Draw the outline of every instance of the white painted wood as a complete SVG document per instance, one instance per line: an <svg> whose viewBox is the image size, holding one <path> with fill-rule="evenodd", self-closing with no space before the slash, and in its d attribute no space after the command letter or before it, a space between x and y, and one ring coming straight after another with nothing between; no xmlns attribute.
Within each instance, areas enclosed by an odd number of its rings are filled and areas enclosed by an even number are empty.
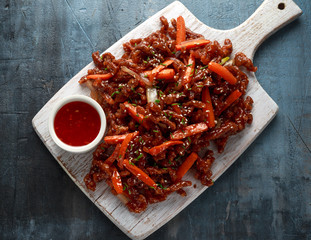
<svg viewBox="0 0 311 240"><path fill-rule="evenodd" d="M130 213L117 197L111 194L109 188L104 182L99 184L95 192L90 191L84 186L83 178L88 172L91 165L92 153L78 154L80 155L65 152L56 146L49 135L48 128L48 119L50 110L58 100L67 95L78 94L89 95L89 90L85 87L79 85L78 80L94 66L91 62L75 76L62 88L52 98L37 114L32 121L34 129L54 157L71 178L91 201L128 236L133 239L143 239L166 223L200 195L206 189L194 178L190 171L184 178L196 184L197 188L190 187L186 189L188 196L183 198L176 194L170 195L166 201L150 205L145 212L138 214ZM147 20L125 36L107 50L117 57L122 57L122 44L133 38L145 37L160 27L159 17L163 15L168 19L176 18L181 14L185 19L186 25L194 31L202 34L210 40L218 40L222 45L224 38L229 38L233 42L234 54L238 51L242 51L252 58L258 46L270 35L299 16L302 12L292 0L266 0L251 17L239 26L230 30L219 30L208 27L197 19L179 2L174 2ZM254 74L250 73L248 93L254 100L253 116L255 121L242 132L230 138L224 153L220 155L216 153L216 160L213 166L213 180L218 179L237 159L264 129L277 113L278 107L258 83ZM279 10L277 6L281 2L285 3L285 10Z"/></svg>

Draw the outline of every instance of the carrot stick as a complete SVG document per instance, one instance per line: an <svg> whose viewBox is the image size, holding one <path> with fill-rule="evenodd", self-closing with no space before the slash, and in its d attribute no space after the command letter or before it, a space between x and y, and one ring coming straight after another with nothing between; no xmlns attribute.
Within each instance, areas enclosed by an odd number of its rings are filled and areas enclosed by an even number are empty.
<svg viewBox="0 0 311 240"><path fill-rule="evenodd" d="M210 62L208 65L208 69L209 69L214 72L220 76L229 83L233 85L236 84L237 80L229 70L223 66L215 62Z"/></svg>
<svg viewBox="0 0 311 240"><path fill-rule="evenodd" d="M203 122L199 123L198 123L190 125L181 130L178 130L171 134L170 139L173 140L180 140L185 138L189 136L195 135L196 134L201 133L207 130L208 128L207 124Z"/></svg>
<svg viewBox="0 0 311 240"><path fill-rule="evenodd" d="M165 150L171 146L180 144L184 144L183 143L182 141L167 141L160 145L153 147L148 151L149 153L150 154L154 156L157 155Z"/></svg>
<svg viewBox="0 0 311 240"><path fill-rule="evenodd" d="M132 163L133 162L130 162L126 159L124 159L123 164L125 168L129 170L129 171L139 179L146 184L151 187L157 188L157 184L143 171Z"/></svg>
<svg viewBox="0 0 311 240"><path fill-rule="evenodd" d="M181 16L180 15L177 19L177 23L176 38L176 43L177 45L186 40L186 30L184 18Z"/></svg>
<svg viewBox="0 0 311 240"><path fill-rule="evenodd" d="M127 134L120 135L106 136L104 139L105 142L109 144L115 144L122 143L125 138L129 133ZM137 136L139 133L139 131L137 131L133 132L134 136L133 134L133 138Z"/></svg>
<svg viewBox="0 0 311 240"><path fill-rule="evenodd" d="M140 123L142 123L143 119L144 119L144 115L137 113L137 111L136 107L131 104L127 102L124 102L125 107L132 118L136 121Z"/></svg>
<svg viewBox="0 0 311 240"><path fill-rule="evenodd" d="M132 140L134 134L132 133L131 133L127 135L121 145L118 158L118 166L121 168L123 168L123 162L126 151L130 141Z"/></svg>
<svg viewBox="0 0 311 240"><path fill-rule="evenodd" d="M113 186L117 193L120 194L123 192L123 187L121 178L119 173L116 168L113 172L112 178L111 178Z"/></svg>
<svg viewBox="0 0 311 240"><path fill-rule="evenodd" d="M118 158L121 145L120 143L118 144L117 144L114 151L109 158L107 158L104 162L104 163L109 165L109 166Z"/></svg>
<svg viewBox="0 0 311 240"><path fill-rule="evenodd" d="M227 98L224 103L224 105L218 114L219 115L225 110L235 101L243 94L238 90L236 90L232 92Z"/></svg>
<svg viewBox="0 0 311 240"><path fill-rule="evenodd" d="M131 117L136 121L141 124L147 129L149 129L150 128L146 122L145 120L144 122L145 116L139 113L137 113L137 111L136 107L135 107L131 104L127 102L124 102L124 104Z"/></svg>
<svg viewBox="0 0 311 240"><path fill-rule="evenodd" d="M193 39L195 40L191 40L182 42L174 47L176 47L176 50L186 49L187 50L193 48L202 46L206 45L210 43L210 40L202 39Z"/></svg>
<svg viewBox="0 0 311 240"><path fill-rule="evenodd" d="M215 119L214 112L211 99L210 94L208 87L204 87L202 93L202 102L206 103L206 108L203 109L204 111L208 113L208 127L211 128L215 126Z"/></svg>
<svg viewBox="0 0 311 240"><path fill-rule="evenodd" d="M196 160L197 160L198 156L195 152L192 152L182 164L178 169L176 174L177 176L177 181L180 181L182 178L186 173L192 166Z"/></svg>
<svg viewBox="0 0 311 240"><path fill-rule="evenodd" d="M150 82L154 82L153 81L156 75L160 72L165 68L174 62L174 60L168 60L164 61L164 62L160 64L151 71L151 75L149 77Z"/></svg>
<svg viewBox="0 0 311 240"><path fill-rule="evenodd" d="M106 73L108 74L97 74L85 76L88 78L86 79L93 79L95 80L99 78L103 80L106 80L112 77L113 75L110 73Z"/></svg>
<svg viewBox="0 0 311 240"><path fill-rule="evenodd" d="M162 79L169 80L174 78L175 73L174 69L164 69L158 73L155 77L157 78L155 79ZM144 71L144 75L149 78L152 73L152 71L150 70L148 71Z"/></svg>
<svg viewBox="0 0 311 240"><path fill-rule="evenodd" d="M183 85L184 85L191 82L192 78L194 74L195 64L195 58L193 54L191 52L189 57L187 66L183 80Z"/></svg>

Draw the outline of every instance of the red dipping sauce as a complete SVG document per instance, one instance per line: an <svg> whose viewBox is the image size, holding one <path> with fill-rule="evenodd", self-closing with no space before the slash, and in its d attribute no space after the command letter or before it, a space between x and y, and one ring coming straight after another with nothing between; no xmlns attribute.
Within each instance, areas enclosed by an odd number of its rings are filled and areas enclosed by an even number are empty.
<svg viewBox="0 0 311 240"><path fill-rule="evenodd" d="M95 108L88 104L80 101L75 101L66 104L62 107L60 109L57 113L54 120L54 126L55 132L58 138L63 142L69 145L74 146L81 146L86 145L92 142L97 136L100 130L101 124L100 117L98 113Z"/></svg>

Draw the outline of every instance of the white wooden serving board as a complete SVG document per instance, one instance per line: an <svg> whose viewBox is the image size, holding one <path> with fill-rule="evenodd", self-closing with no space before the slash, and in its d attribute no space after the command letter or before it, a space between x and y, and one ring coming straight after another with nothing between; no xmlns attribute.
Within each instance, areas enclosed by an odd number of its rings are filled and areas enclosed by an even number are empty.
<svg viewBox="0 0 311 240"><path fill-rule="evenodd" d="M76 94L89 95L89 90L85 87L79 85L78 80L87 73L87 70L95 66L91 62L75 76L51 98L47 104L39 111L32 121L33 127L45 145L58 162L71 178L90 200L112 221L126 234L133 239L144 239L171 219L188 205L203 192L208 189L193 177L193 172L188 173L184 178L197 185L196 189L192 187L186 188L187 196L181 198L178 194L172 193L165 202L149 205L146 211L140 214L130 213L117 197L110 193L110 188L103 182L98 184L97 189L93 192L87 189L83 181L84 176L88 173L92 160L92 152L78 155L66 152L57 147L49 135L48 126L48 119L50 111L56 102L66 96ZM122 44L134 38L142 38L147 36L152 32L160 28L160 16L165 16L168 20L183 15L187 27L193 31L204 35L207 39L216 40L223 44L224 39L229 38L233 44L233 55L238 51L244 52L248 57L252 58L258 46L270 35L299 16L303 11L291 0L266 0L249 19L239 26L230 30L216 30L205 25L201 22L183 5L179 1L174 2L148 19L121 39L107 50L118 58L122 56ZM264 129L277 113L278 107L259 84L254 74L249 72L248 76L250 81L247 94L254 99L253 112L254 122L242 132L230 138L224 153L220 155L216 154L216 160L212 168L214 180L218 179L237 159ZM277 7L281 2L285 4L285 9L281 10Z"/></svg>

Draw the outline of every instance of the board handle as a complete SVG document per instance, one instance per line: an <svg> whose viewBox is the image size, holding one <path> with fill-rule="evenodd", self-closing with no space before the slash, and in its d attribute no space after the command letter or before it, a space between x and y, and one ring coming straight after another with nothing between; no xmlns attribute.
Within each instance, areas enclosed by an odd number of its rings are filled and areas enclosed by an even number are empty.
<svg viewBox="0 0 311 240"><path fill-rule="evenodd" d="M237 27L231 30L237 37L235 42L233 44L239 51L243 52L252 59L257 49L263 41L282 27L287 24L294 20L302 14L302 10L296 5L294 1L290 0L265 0L253 14L243 23Z"/></svg>

